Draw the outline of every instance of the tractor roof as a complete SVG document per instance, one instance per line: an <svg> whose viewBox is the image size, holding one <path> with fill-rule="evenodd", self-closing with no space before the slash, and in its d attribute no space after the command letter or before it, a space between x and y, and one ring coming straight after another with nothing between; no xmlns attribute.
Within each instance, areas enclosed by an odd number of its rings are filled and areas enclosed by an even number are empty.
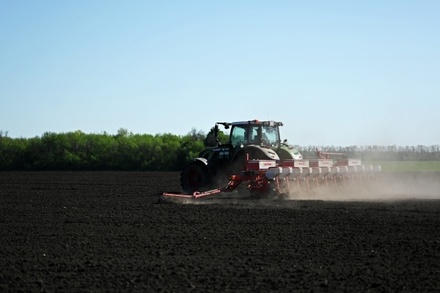
<svg viewBox="0 0 440 293"><path fill-rule="evenodd" d="M256 120L242 121L236 122L232 122L231 125L244 125L249 124L256 125L261 124L267 126L281 126L283 125L282 122L278 122L271 120L262 121L260 120L254 119Z"/></svg>
<svg viewBox="0 0 440 293"><path fill-rule="evenodd" d="M278 122L271 120L262 121L260 120L255 119L255 120L244 121L232 122L216 122L216 124L218 124L223 125L227 130L232 124L232 126L239 125L261 125L273 127L283 126L283 124L282 122Z"/></svg>

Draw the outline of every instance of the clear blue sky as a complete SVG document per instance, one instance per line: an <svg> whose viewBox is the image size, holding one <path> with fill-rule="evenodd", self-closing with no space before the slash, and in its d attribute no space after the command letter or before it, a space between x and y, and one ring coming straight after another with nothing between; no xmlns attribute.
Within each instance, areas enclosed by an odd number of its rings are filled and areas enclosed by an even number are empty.
<svg viewBox="0 0 440 293"><path fill-rule="evenodd" d="M254 119L283 121L282 136L297 145L429 145L440 144L440 1L146 1L64 1L0 0L0 129L11 137L39 137L45 132L66 132L78 130L88 133L116 133L119 128L125 128L134 133L171 133L184 135L194 128L207 132L217 121L238 121Z"/></svg>

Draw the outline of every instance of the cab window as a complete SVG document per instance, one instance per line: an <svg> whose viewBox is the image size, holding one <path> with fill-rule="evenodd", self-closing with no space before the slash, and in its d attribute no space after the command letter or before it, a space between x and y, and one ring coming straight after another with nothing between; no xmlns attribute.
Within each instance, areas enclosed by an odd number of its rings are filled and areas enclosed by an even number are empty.
<svg viewBox="0 0 440 293"><path fill-rule="evenodd" d="M264 126L262 129L262 137L264 144L271 145L278 143L279 139L277 128Z"/></svg>
<svg viewBox="0 0 440 293"><path fill-rule="evenodd" d="M231 143L233 147L243 144L247 144L247 138L246 127L248 126L244 126L236 125L238 126L234 126L231 133Z"/></svg>
<svg viewBox="0 0 440 293"><path fill-rule="evenodd" d="M259 133L260 131L260 126L256 125L258 126L251 126L250 129L251 129L250 134L249 143L252 144L260 144L261 142L261 138Z"/></svg>

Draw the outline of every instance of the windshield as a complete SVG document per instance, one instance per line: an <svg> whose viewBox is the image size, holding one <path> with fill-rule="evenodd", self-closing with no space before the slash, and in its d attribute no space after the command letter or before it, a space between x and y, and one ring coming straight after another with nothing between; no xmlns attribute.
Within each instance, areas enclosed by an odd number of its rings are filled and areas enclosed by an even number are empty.
<svg viewBox="0 0 440 293"><path fill-rule="evenodd" d="M274 127L267 126L263 126L262 129L262 142L263 144L272 146L278 144L279 142L279 135L278 128Z"/></svg>
<svg viewBox="0 0 440 293"><path fill-rule="evenodd" d="M277 127L266 126L258 125L254 125L250 127L251 129L249 140L250 145L251 144L259 144L269 146L273 146L277 144L279 142L278 129Z"/></svg>

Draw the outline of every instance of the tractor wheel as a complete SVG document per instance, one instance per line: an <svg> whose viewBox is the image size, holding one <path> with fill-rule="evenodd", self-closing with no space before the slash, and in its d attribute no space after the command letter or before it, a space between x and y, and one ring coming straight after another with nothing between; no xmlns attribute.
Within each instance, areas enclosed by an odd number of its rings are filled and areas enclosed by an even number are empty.
<svg viewBox="0 0 440 293"><path fill-rule="evenodd" d="M208 170L206 166L199 162L191 162L185 166L181 174L181 178L180 178L182 189L190 195L196 191L204 191L209 187L210 179Z"/></svg>

